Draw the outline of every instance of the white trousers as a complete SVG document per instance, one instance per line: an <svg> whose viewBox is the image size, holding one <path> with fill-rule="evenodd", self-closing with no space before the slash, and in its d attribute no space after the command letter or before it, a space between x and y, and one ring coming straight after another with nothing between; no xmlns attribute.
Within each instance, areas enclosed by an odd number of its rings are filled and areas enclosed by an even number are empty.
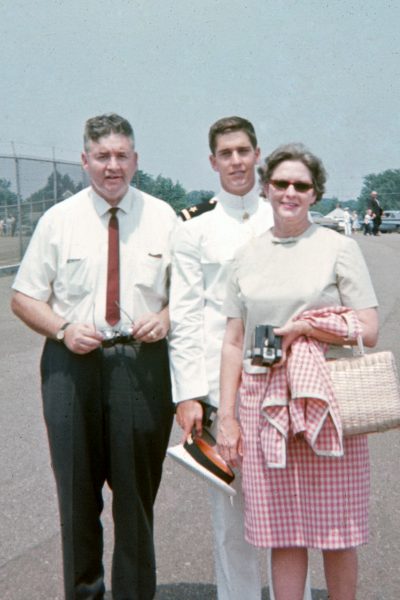
<svg viewBox="0 0 400 600"><path fill-rule="evenodd" d="M259 555L257 548L247 542L244 537L244 503L240 476L236 475L233 485L237 491L237 495L233 499L222 491L212 486L209 486L214 538L215 569L217 585L217 600L261 600L261 581ZM275 600L272 587L271 564L271 553L269 550L267 558L270 600ZM308 572L304 596L304 600L312 600L309 576Z"/></svg>
<svg viewBox="0 0 400 600"><path fill-rule="evenodd" d="M240 478L236 477L234 484L237 494L231 503L231 497L213 486L209 486L212 518L213 522L215 567L217 586L217 594L218 600L261 600L261 581L258 549L246 542L244 538L244 524L243 497Z"/></svg>

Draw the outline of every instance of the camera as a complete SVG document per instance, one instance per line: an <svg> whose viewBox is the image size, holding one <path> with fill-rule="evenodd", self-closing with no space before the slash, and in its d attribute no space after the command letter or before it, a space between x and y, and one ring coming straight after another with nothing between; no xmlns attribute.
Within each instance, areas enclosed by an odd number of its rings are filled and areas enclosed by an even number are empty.
<svg viewBox="0 0 400 600"><path fill-rule="evenodd" d="M204 427L209 428L213 425L217 413L217 409L213 406L203 401L201 401L201 403L203 411L203 416L202 423Z"/></svg>
<svg viewBox="0 0 400 600"><path fill-rule="evenodd" d="M282 336L278 336L274 334L274 326L270 325L257 325L255 328L254 347L252 353L252 357L251 364L258 366L270 366L282 358Z"/></svg>

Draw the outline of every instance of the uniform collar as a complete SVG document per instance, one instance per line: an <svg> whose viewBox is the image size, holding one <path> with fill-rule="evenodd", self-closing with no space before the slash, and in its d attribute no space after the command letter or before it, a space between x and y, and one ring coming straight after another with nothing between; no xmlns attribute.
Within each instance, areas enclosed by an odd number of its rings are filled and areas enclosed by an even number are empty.
<svg viewBox="0 0 400 600"><path fill-rule="evenodd" d="M222 188L217 195L218 201L217 208L220 204L221 208L232 216L236 216L238 218L243 218L243 214L246 213L249 215L253 214L257 210L259 203L259 190L256 184L253 189L243 196L240 196L229 193Z"/></svg>
<svg viewBox="0 0 400 600"><path fill-rule="evenodd" d="M97 194L92 187L90 192L95 209L99 216L101 217L108 213L111 207L109 203L103 198ZM117 206L122 212L127 213L131 211L133 204L133 191L130 187L127 192Z"/></svg>

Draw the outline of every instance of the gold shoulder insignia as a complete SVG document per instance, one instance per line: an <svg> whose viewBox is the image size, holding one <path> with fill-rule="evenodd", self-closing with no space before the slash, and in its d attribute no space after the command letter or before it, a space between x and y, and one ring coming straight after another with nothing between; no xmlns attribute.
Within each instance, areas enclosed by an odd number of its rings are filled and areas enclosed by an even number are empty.
<svg viewBox="0 0 400 600"><path fill-rule="evenodd" d="M202 215L204 213L214 209L217 203L217 199L213 198L209 200L183 209L177 214L184 222L198 216Z"/></svg>

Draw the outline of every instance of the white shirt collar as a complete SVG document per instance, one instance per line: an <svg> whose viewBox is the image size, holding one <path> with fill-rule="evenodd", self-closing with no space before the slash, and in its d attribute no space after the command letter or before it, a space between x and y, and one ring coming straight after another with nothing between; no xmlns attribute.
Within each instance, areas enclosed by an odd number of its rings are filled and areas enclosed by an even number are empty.
<svg viewBox="0 0 400 600"><path fill-rule="evenodd" d="M90 192L93 202L96 211L100 217L104 216L112 207L110 205L105 199L97 194L93 188L91 188ZM129 213L131 211L133 204L133 196L130 187L127 192L120 202L118 203L117 207L125 213Z"/></svg>

